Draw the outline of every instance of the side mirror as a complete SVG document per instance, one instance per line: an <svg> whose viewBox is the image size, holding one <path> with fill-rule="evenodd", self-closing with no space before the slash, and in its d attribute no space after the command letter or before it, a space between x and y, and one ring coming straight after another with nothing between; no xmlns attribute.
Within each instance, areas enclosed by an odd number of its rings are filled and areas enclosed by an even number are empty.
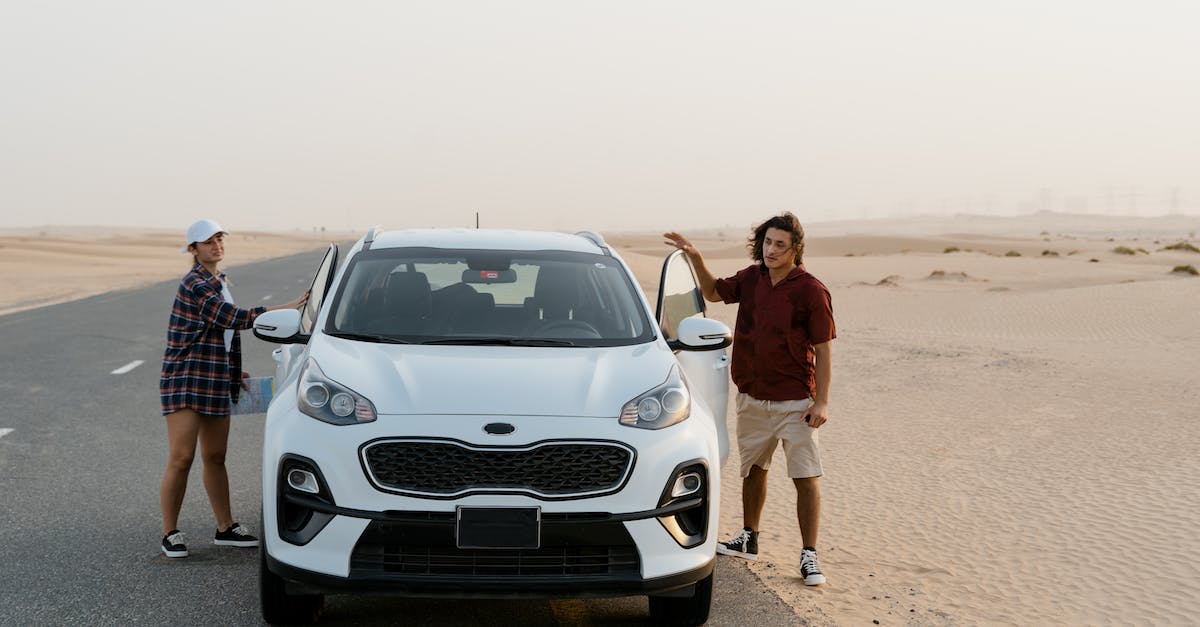
<svg viewBox="0 0 1200 627"><path fill-rule="evenodd" d="M301 324L301 311L294 309L283 309L265 312L256 318L253 325L253 331L255 336L265 341L275 343L295 343L307 341L308 337L299 335Z"/></svg>
<svg viewBox="0 0 1200 627"><path fill-rule="evenodd" d="M723 322L713 319L696 316L691 316L680 321L677 328L678 338L667 343L674 350L699 351L720 350L732 344L732 332Z"/></svg>

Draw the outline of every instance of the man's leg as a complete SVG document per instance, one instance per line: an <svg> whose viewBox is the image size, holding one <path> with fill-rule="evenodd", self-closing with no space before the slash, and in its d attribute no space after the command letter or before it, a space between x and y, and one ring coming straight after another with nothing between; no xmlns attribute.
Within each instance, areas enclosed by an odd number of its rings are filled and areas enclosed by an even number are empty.
<svg viewBox="0 0 1200 627"><path fill-rule="evenodd" d="M762 512L765 502L767 487L767 471L756 464L750 467L747 476L743 478L742 495L744 528L729 540L718 542L716 551L721 554L735 556L756 561L758 552L757 543L757 534Z"/></svg>
<svg viewBox="0 0 1200 627"><path fill-rule="evenodd" d="M819 477L793 478L797 493L797 501L796 512L804 547L817 547L821 502L819 484Z"/></svg>
<svg viewBox="0 0 1200 627"><path fill-rule="evenodd" d="M826 580L817 562L816 545L818 540L820 509L819 477L793 478L797 491L797 517L801 532L803 547L800 557L800 574L806 586L812 586L824 584Z"/></svg>
<svg viewBox="0 0 1200 627"><path fill-rule="evenodd" d="M718 542L717 552L753 560L757 559L757 534L766 497L767 487L767 470L763 467L768 466L778 441L773 434L770 417L765 403L754 399L740 392L736 398L736 404L738 421L737 430L739 454L743 476L742 497L744 528L729 540Z"/></svg>
<svg viewBox="0 0 1200 627"><path fill-rule="evenodd" d="M755 464L750 470L748 475L743 479L742 494L743 513L744 527L758 532L762 513L765 503L767 491L767 471Z"/></svg>

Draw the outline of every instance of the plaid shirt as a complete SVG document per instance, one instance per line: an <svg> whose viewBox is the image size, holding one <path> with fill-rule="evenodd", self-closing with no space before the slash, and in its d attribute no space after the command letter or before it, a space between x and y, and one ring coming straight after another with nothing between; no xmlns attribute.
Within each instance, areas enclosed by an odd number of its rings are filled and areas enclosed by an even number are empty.
<svg viewBox="0 0 1200 627"><path fill-rule="evenodd" d="M187 407L205 415L228 416L231 412L231 401L236 402L240 393L241 373L240 335L235 330L248 328L265 307L242 309L224 300L222 290L223 273L217 278L198 262L181 281L172 307L167 334L167 343L160 376L160 399L164 416ZM230 350L226 351L224 337L225 329L235 329Z"/></svg>

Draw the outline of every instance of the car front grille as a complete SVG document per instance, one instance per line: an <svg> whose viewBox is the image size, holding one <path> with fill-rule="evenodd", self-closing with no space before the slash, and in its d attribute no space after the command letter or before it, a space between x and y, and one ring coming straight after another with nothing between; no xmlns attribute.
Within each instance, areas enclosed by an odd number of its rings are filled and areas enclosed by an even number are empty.
<svg viewBox="0 0 1200 627"><path fill-rule="evenodd" d="M539 498L554 499L601 495L619 490L632 469L634 455L628 447L608 442L550 441L523 447L475 447L454 440L377 440L364 446L362 454L365 469L373 484L380 490L438 498L453 498L479 492L526 493Z"/></svg>
<svg viewBox="0 0 1200 627"><path fill-rule="evenodd" d="M571 521L565 518L558 522L552 514L544 518L541 547L534 549L463 549L455 546L453 513L423 522L372 521L359 540L351 556L351 575L376 579L417 580L421 578L456 577L490 579L518 582L522 580L585 580L640 575L640 558L636 546L620 522Z"/></svg>

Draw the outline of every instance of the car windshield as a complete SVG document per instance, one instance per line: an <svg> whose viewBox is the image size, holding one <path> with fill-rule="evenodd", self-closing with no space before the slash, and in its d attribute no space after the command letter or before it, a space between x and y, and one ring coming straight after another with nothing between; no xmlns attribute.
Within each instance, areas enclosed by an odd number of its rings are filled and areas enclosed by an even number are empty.
<svg viewBox="0 0 1200 627"><path fill-rule="evenodd" d="M605 255L557 251L456 250L423 248L394 248L365 251L353 257L337 290L325 330L330 335L363 341L406 343L541 346L610 346L643 343L654 337L634 286L619 262Z"/></svg>

